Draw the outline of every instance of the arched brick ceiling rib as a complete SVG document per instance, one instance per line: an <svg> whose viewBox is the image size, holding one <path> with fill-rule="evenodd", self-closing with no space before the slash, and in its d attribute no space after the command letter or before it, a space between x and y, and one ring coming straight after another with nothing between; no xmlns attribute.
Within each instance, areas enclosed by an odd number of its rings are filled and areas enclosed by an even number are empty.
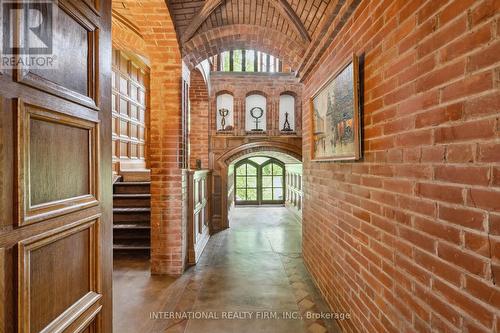
<svg viewBox="0 0 500 333"><path fill-rule="evenodd" d="M294 10L290 5L287 0L270 0L273 7L284 17L288 19L288 23L294 27L296 31L305 41L310 42L310 36L303 23L298 16Z"/></svg>
<svg viewBox="0 0 500 333"><path fill-rule="evenodd" d="M168 0L168 5L172 18L175 23L177 34L181 37L188 25L192 22L194 17L198 14L204 5L205 0Z"/></svg>
<svg viewBox="0 0 500 333"><path fill-rule="evenodd" d="M266 45L255 48L265 52L270 40L275 40L276 36L285 37L286 46L281 42L279 47L274 47L274 51L280 49L281 55L286 48L287 58L295 58L298 53L302 58L287 64L301 73L305 73L312 64L307 58L312 54L316 60L323 52L323 48L318 52L313 52L325 38L325 33L329 33L328 29L329 23L334 23L340 7L344 7L345 3L358 2L360 0L203 0L167 0L176 27L176 31L182 47L184 58L189 58L191 62L203 54L209 56L216 54L215 52L222 49L227 50L241 48L251 49L255 43L255 33L242 31L239 27L252 27L264 35L256 37L260 41L265 41ZM219 36L222 31L226 32L234 30L233 35ZM218 44L207 44L211 42L219 43L222 39L225 43L223 47ZM347 17L343 16L341 21L345 22ZM276 56L276 52L267 52ZM343 26L337 24L337 29Z"/></svg>
<svg viewBox="0 0 500 333"><path fill-rule="evenodd" d="M183 32L181 38L181 42L184 43L188 41L196 32L200 27L209 17L215 10L219 9L224 2L224 0L206 0L197 13L193 17L191 21L187 26Z"/></svg>
<svg viewBox="0 0 500 333"><path fill-rule="evenodd" d="M320 21L323 16L328 5L332 1L328 0L287 0L291 7L295 12L302 22L305 28L308 32L311 37L316 30Z"/></svg>
<svg viewBox="0 0 500 333"><path fill-rule="evenodd" d="M227 50L236 49L252 49L270 54L277 57L294 68L298 68L305 51L305 47L297 41L278 31L270 34L268 28L252 25L238 24L212 29L202 33L198 33L186 43L184 45L184 59L190 66L194 66L203 60Z"/></svg>
<svg viewBox="0 0 500 333"><path fill-rule="evenodd" d="M298 41L303 40L306 42L310 41L309 35L307 31L300 20L286 0L226 0L217 7L206 19L201 26L197 33L201 33L218 27L235 24L251 24L266 27L281 32ZM187 41L186 35L185 31L182 40Z"/></svg>

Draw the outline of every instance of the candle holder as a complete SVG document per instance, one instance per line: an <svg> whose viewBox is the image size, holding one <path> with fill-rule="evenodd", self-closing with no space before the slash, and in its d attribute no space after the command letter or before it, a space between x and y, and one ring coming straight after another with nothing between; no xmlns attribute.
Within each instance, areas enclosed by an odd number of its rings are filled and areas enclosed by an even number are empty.
<svg viewBox="0 0 500 333"><path fill-rule="evenodd" d="M287 112L285 112L285 121L283 125L283 127L281 131L284 132L291 132L294 130L292 130L288 119L289 113Z"/></svg>
<svg viewBox="0 0 500 333"><path fill-rule="evenodd" d="M218 110L220 116L222 117L221 122L221 129L219 130L225 130L226 121L225 119L227 115L228 117L229 111L229 110L225 108L222 108Z"/></svg>

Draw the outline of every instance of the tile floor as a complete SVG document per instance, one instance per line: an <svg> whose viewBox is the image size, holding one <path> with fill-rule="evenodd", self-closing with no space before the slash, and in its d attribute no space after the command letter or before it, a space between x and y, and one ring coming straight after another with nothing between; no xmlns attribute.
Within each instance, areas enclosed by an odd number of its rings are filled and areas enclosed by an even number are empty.
<svg viewBox="0 0 500 333"><path fill-rule="evenodd" d="M334 320L308 319L311 313L330 312L318 293L303 263L301 256L301 223L284 207L237 207L232 215L231 228L212 236L198 264L190 269L179 279L159 276L150 276L148 263L140 260L126 259L115 259L114 284L114 331L122 333L152 332L185 333L212 333L255 332L292 333L309 332L313 333L340 332Z"/></svg>

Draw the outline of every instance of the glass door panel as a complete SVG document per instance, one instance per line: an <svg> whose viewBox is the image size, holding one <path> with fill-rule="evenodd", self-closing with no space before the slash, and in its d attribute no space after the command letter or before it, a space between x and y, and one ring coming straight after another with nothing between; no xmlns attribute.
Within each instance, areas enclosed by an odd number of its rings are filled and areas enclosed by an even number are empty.
<svg viewBox="0 0 500 333"><path fill-rule="evenodd" d="M261 203L283 203L284 175L284 166L280 163L274 160L271 160L262 166L262 198Z"/></svg>
<svg viewBox="0 0 500 333"><path fill-rule="evenodd" d="M250 161L240 164L236 167L235 178L235 199L236 203L251 203L255 204L258 203L258 165L257 165Z"/></svg>

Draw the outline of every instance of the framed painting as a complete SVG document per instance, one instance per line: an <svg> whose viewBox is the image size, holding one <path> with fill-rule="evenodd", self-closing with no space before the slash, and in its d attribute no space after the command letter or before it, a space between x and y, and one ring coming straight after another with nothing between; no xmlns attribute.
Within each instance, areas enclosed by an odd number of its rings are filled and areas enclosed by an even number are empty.
<svg viewBox="0 0 500 333"><path fill-rule="evenodd" d="M361 120L359 100L359 67L357 55L352 55L348 62L335 72L310 99L311 147L311 160L316 161L330 161L357 160L361 158Z"/></svg>

